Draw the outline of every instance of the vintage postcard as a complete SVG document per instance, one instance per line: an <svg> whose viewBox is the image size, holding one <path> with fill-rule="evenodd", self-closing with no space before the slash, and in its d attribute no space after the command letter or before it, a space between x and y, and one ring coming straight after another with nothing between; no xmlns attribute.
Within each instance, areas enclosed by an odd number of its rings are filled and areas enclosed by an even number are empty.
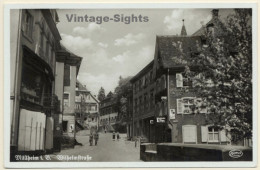
<svg viewBox="0 0 260 170"><path fill-rule="evenodd" d="M5 69L5 113L4 117L5 137L5 168L47 168L132 167L255 167L257 158L256 117L256 62L257 8L256 4L159 4L32 4L6 4L4 8L4 29Z"/></svg>

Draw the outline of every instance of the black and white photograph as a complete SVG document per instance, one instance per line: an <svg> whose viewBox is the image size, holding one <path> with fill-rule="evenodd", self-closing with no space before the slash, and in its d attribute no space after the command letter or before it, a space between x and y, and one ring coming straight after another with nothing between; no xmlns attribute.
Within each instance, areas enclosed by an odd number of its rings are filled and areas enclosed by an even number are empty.
<svg viewBox="0 0 260 170"><path fill-rule="evenodd" d="M5 12L5 44L5 58L10 61L5 66L9 73L5 73L5 101L5 130L5 151L7 167L60 167L183 167L228 167L251 167L256 165L256 122L255 87L256 38L256 26L254 22L257 14L254 5L211 5L207 7L196 4L188 6L168 5L145 8L141 5L131 6L104 6L89 7L85 4L71 7L59 5L45 6L8 6Z"/></svg>

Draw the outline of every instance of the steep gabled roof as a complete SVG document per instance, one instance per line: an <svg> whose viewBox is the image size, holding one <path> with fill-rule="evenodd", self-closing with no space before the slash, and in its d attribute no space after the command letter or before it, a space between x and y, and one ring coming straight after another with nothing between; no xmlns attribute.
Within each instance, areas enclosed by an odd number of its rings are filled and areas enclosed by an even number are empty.
<svg viewBox="0 0 260 170"><path fill-rule="evenodd" d="M184 53L189 56L192 54L200 52L201 48L201 37L199 36L157 36L156 42L158 46L158 53L160 62L164 68L170 68L176 66L180 66L180 63L178 63L178 58L182 55L180 54Z"/></svg>
<svg viewBox="0 0 260 170"><path fill-rule="evenodd" d="M78 87L78 90L87 91L88 91L86 87L78 80L76 82L76 87Z"/></svg>

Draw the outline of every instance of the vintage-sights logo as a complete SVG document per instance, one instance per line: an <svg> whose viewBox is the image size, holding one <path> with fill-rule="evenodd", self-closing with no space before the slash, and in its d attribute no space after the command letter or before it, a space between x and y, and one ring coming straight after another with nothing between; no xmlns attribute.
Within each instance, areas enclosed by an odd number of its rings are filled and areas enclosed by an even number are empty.
<svg viewBox="0 0 260 170"><path fill-rule="evenodd" d="M233 158L238 158L243 156L243 152L240 150L233 150L229 151L229 156Z"/></svg>

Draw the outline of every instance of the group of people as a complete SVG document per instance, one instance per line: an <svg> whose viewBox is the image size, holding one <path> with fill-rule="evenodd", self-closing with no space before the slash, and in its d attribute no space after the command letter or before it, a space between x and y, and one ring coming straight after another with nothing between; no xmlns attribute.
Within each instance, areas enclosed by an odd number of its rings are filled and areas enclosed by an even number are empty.
<svg viewBox="0 0 260 170"><path fill-rule="evenodd" d="M91 147L93 145L93 141L95 141L95 144L96 146L99 138L99 136L98 132L93 132L95 133L91 132L89 138L89 142ZM113 132L112 137L113 141L117 140L115 139L119 140L120 138L119 132Z"/></svg>
<svg viewBox="0 0 260 170"><path fill-rule="evenodd" d="M90 132L89 141L91 147L93 145L93 141L94 139L95 143L96 146L99 138L98 132L93 133L95 134L91 133Z"/></svg>
<svg viewBox="0 0 260 170"><path fill-rule="evenodd" d="M114 142L117 137L117 140L121 139L120 138L119 133L118 131L115 135L115 132L113 132L112 138Z"/></svg>

